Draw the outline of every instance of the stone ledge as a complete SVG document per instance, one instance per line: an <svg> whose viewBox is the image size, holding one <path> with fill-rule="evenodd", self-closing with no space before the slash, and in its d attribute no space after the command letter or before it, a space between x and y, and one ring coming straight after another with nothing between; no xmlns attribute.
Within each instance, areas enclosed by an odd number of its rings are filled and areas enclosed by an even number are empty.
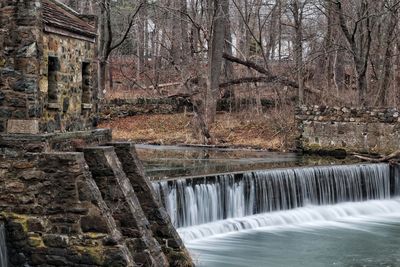
<svg viewBox="0 0 400 267"><path fill-rule="evenodd" d="M61 151L73 151L77 147L103 144L111 141L112 137L112 131L109 129L97 129L93 130L59 133L35 134L0 134L0 153L11 155L14 154L16 155L27 152L38 152Z"/></svg>

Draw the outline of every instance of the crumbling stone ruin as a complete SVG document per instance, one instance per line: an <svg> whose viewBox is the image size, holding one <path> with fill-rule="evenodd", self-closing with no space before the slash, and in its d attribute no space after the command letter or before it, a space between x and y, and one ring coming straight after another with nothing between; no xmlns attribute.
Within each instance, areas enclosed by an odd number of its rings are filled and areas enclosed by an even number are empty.
<svg viewBox="0 0 400 267"><path fill-rule="evenodd" d="M317 106L302 106L297 109L296 116L301 132L300 143L301 148L307 151L316 151L323 150L327 151L342 150L349 152L376 153L389 154L400 148L400 112L394 108L361 108L339 107Z"/></svg>
<svg viewBox="0 0 400 267"><path fill-rule="evenodd" d="M97 73L96 58L97 21L95 16L84 16L79 14L55 0L1 0L0 5L0 222L5 228L8 257L8 266L160 266L194 266L189 255L163 207L155 195L153 187L145 176L132 143L111 143L111 131L106 129L96 129L98 109L96 78Z"/></svg>

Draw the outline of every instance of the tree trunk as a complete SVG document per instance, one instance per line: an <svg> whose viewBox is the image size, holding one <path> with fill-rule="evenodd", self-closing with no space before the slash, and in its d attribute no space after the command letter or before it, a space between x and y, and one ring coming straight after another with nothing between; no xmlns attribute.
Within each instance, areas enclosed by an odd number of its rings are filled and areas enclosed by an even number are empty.
<svg viewBox="0 0 400 267"><path fill-rule="evenodd" d="M233 51L232 50L232 40L231 29L231 25L229 17L229 1L227 4L223 6L224 10L223 11L227 19L225 19L225 41L224 45L225 45L224 49L226 54L232 55ZM227 60L224 60L223 63L224 75L226 80L231 80L233 77L234 70L231 62ZM227 87L224 91L223 95L221 96L226 99L228 99L226 98L233 99L234 97L234 91L232 87Z"/></svg>
<svg viewBox="0 0 400 267"><path fill-rule="evenodd" d="M207 124L210 125L215 121L216 110L219 90L219 81L220 77L223 58L224 40L225 35L224 33L225 29L225 25L224 21L225 19L224 8L227 4L228 0L213 0L214 7L213 28L210 45L209 46L209 56L208 73L207 92L206 96L205 117Z"/></svg>
<svg viewBox="0 0 400 267"><path fill-rule="evenodd" d="M103 99L106 91L106 85L107 67L107 63L105 60L101 59L99 62L99 93L98 97L101 99Z"/></svg>
<svg viewBox="0 0 400 267"><path fill-rule="evenodd" d="M392 66L391 61L393 53L393 37L397 23L397 9L395 9L390 15L389 21L387 25L385 37L385 51L384 55L383 64L382 78L379 85L378 98L378 103L383 107L387 105L387 96L388 90L390 83L390 75L392 70Z"/></svg>
<svg viewBox="0 0 400 267"><path fill-rule="evenodd" d="M303 37L302 26L302 13L303 11L300 5L298 0L293 0L292 5L293 11L292 9L295 25L294 24L295 29L294 52L296 65L298 85L298 104L300 105L304 103L304 86L303 82L304 78L303 53L303 45L302 41Z"/></svg>
<svg viewBox="0 0 400 267"><path fill-rule="evenodd" d="M357 73L357 89L359 93L359 106L366 106L366 94L368 85L367 80L367 71L372 39L371 34L371 20L369 2L364 0L363 0L358 11L358 23L351 31L348 27L341 1L337 1L335 2L341 30L349 44L355 66Z"/></svg>

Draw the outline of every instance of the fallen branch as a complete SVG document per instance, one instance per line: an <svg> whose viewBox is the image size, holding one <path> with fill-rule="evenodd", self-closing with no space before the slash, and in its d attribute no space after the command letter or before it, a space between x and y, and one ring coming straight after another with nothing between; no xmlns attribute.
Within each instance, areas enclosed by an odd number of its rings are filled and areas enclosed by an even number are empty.
<svg viewBox="0 0 400 267"><path fill-rule="evenodd" d="M268 76L264 77L263 76L259 77L244 77L224 82L219 85L220 88L228 87L228 86L246 83L253 83L257 82L270 83L278 83L296 88L297 84L296 84L289 80L285 78L276 76Z"/></svg>
<svg viewBox="0 0 400 267"><path fill-rule="evenodd" d="M277 83L294 88L298 88L299 87L298 83L288 78L281 76L275 75L265 68L251 61L247 60L243 60L239 58L226 53L224 53L223 58L229 61L245 66L254 70L261 74L266 75L261 77L248 77L240 78L222 83L219 87L227 87L231 85L246 83L260 82L269 83ZM306 87L305 90L311 93L319 94L322 92L319 90L313 89Z"/></svg>
<svg viewBox="0 0 400 267"><path fill-rule="evenodd" d="M353 156L357 158L362 160L376 163L383 162L388 162L394 159L399 159L400 157L400 150L396 150L396 151L386 156L382 156L378 158L374 158L354 153Z"/></svg>

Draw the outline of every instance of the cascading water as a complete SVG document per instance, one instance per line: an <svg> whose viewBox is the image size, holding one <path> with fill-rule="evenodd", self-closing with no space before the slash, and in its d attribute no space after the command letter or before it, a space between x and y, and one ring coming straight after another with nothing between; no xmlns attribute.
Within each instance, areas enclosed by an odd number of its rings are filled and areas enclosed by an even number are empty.
<svg viewBox="0 0 400 267"><path fill-rule="evenodd" d="M3 223L1 221L0 223L0 266L3 267L7 267L8 265L7 250L5 236L5 227Z"/></svg>
<svg viewBox="0 0 400 267"><path fill-rule="evenodd" d="M187 227L233 218L237 218L275 211L280 211L294 209L311 205L330 205L345 202L354 202L370 200L381 200L388 199L393 195L398 193L399 175L390 175L390 167L386 164L368 164L360 165L315 167L258 171L241 174L229 174L199 178L182 179L156 182L154 186L172 219L174 225L178 228Z"/></svg>

